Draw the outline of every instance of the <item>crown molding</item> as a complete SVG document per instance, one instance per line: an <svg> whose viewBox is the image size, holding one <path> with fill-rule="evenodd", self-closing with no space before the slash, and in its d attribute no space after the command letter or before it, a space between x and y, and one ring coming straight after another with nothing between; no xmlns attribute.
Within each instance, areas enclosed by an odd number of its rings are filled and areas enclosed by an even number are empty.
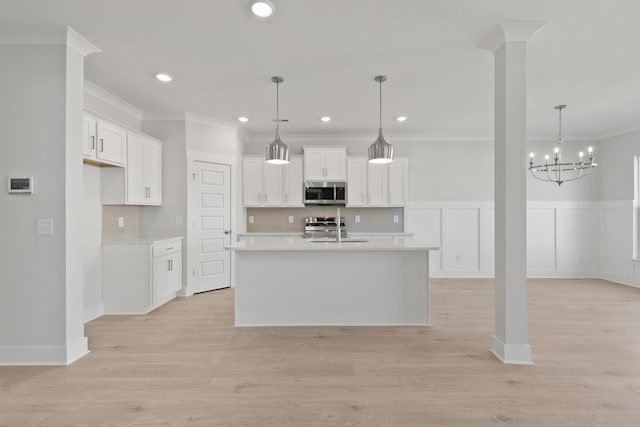
<svg viewBox="0 0 640 427"><path fill-rule="evenodd" d="M84 93L88 94L117 109L122 112L134 117L138 120L142 120L143 116L143 111L136 107L117 97L109 92L89 81L85 79L84 84Z"/></svg>
<svg viewBox="0 0 640 427"><path fill-rule="evenodd" d="M601 141L615 138L620 137L640 131L640 127L636 126L631 126L620 131L616 131L609 133L600 134L596 139L599 141Z"/></svg>
<svg viewBox="0 0 640 427"><path fill-rule="evenodd" d="M233 123L224 120L216 119L209 117L200 115L195 113L185 112L184 115L184 120L188 122L203 124L221 128L232 131L237 132L239 126Z"/></svg>
<svg viewBox="0 0 640 427"><path fill-rule="evenodd" d="M510 42L528 42L533 36L544 24L543 22L530 22L528 23L505 23L499 24L483 42L479 46L480 49L496 52L503 44Z"/></svg>
<svg viewBox="0 0 640 427"><path fill-rule="evenodd" d="M60 26L22 26L18 27L0 27L0 45L4 45L25 46L30 45L53 46L66 46L75 50L84 56L94 53L102 52L102 50L82 36L70 27Z"/></svg>

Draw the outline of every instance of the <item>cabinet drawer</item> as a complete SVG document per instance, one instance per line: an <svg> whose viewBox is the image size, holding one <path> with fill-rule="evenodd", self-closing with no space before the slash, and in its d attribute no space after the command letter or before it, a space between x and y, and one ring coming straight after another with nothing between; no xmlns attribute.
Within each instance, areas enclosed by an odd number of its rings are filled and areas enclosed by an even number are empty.
<svg viewBox="0 0 640 427"><path fill-rule="evenodd" d="M152 248L152 255L154 258L168 254L177 253L182 251L182 242L179 240L170 241L165 243L154 244Z"/></svg>

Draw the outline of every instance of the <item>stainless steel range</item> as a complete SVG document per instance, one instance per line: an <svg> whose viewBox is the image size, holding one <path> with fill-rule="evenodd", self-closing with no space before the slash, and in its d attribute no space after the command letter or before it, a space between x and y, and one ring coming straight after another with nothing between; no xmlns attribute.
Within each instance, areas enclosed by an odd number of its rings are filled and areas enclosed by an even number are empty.
<svg viewBox="0 0 640 427"><path fill-rule="evenodd" d="M311 239L329 238L336 239L337 235L338 224L336 220L337 217L306 217L305 221L304 238ZM339 220L340 238L347 238L347 230L344 221L344 217L340 216Z"/></svg>

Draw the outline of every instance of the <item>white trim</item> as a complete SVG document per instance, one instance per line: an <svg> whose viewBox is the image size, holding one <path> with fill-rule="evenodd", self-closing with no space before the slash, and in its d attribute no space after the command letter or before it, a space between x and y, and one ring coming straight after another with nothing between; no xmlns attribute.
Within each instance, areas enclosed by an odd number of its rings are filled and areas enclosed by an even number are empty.
<svg viewBox="0 0 640 427"><path fill-rule="evenodd" d="M84 84L84 93L92 96L124 113L142 121L143 116L143 111L93 83L85 79Z"/></svg>
<svg viewBox="0 0 640 427"><path fill-rule="evenodd" d="M0 346L0 366L65 366L72 363L88 353L87 337L82 337L81 339L69 346Z"/></svg>
<svg viewBox="0 0 640 427"><path fill-rule="evenodd" d="M492 339L492 347L491 352L501 361L505 364L528 365L533 365L531 353L531 348L529 344L504 344L499 338L494 335Z"/></svg>
<svg viewBox="0 0 640 427"><path fill-rule="evenodd" d="M142 119L144 121L180 121L184 123L185 119L184 113L172 113L158 112L154 112L144 111Z"/></svg>
<svg viewBox="0 0 640 427"><path fill-rule="evenodd" d="M630 278L623 275L616 274L614 273L604 272L600 275L600 279L606 280L616 284L638 288L640 288L640 282L637 282Z"/></svg>
<svg viewBox="0 0 640 427"><path fill-rule="evenodd" d="M494 201L409 201L405 208L410 209L458 209L462 208L469 209L483 209L494 208Z"/></svg>
<svg viewBox="0 0 640 427"><path fill-rule="evenodd" d="M229 165L233 167L237 166L238 160L236 157L232 156L200 151L196 150L187 150L186 155L187 160L199 161L203 162L216 163L222 164Z"/></svg>
<svg viewBox="0 0 640 427"><path fill-rule="evenodd" d="M530 22L526 23L503 23L497 26L492 32L479 46L480 49L496 52L500 47L507 43L514 42L528 42L534 35L545 24L542 22Z"/></svg>
<svg viewBox="0 0 640 427"><path fill-rule="evenodd" d="M101 302L88 307L85 307L84 322L87 323L100 317L104 315L104 304Z"/></svg>
<svg viewBox="0 0 640 427"><path fill-rule="evenodd" d="M13 27L0 27L0 45L4 45L25 46L30 45L53 46L67 46L77 51L84 56L94 53L102 52L103 51L90 42L70 27L62 26L17 26Z"/></svg>
<svg viewBox="0 0 640 427"><path fill-rule="evenodd" d="M203 124L237 132L239 127L237 124L226 121L188 112L184 112L184 121L189 122Z"/></svg>

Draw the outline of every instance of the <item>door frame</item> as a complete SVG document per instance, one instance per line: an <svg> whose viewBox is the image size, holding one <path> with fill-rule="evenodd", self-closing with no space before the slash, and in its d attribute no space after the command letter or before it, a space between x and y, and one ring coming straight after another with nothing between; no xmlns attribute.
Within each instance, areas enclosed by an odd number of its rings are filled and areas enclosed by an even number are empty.
<svg viewBox="0 0 640 427"><path fill-rule="evenodd" d="M203 162L224 165L230 167L230 206L231 210L230 215L230 227L231 231L230 242L232 243L236 241L238 232L237 227L238 203L238 160L236 157L220 154L204 152L193 150L187 150L186 156L187 160L187 223L186 249L187 283L184 288L184 296L189 296L193 295L193 291L188 287L189 279L189 275L193 268L194 262L193 255L189 251L189 242L193 237L189 221L192 221L190 209L191 191L189 171L192 170L194 162ZM234 252L231 250L230 263L230 286L235 288L235 265Z"/></svg>

